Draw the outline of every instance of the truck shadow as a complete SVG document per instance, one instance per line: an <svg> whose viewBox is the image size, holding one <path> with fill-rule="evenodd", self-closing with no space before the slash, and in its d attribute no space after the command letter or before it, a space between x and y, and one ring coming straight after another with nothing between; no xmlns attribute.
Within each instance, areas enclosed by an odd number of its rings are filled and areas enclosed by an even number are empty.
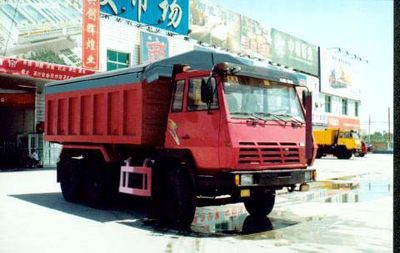
<svg viewBox="0 0 400 253"><path fill-rule="evenodd" d="M156 220L148 218L148 212L151 207L150 202L141 200L131 199L117 202L111 207L105 210L95 209L79 203L72 203L65 201L61 193L55 192L53 193L43 193L29 194L9 195L12 197L54 210L103 223L116 223L127 226L151 231L156 236L161 236L165 235L176 236L201 237L223 237L235 235L245 235L269 231L274 229L274 224L277 224L276 230L283 227L279 224L287 224L285 226L295 225L284 221L276 220L271 221L268 217L261 217L259 218L250 216L246 213L239 213L223 219L215 220L210 220L206 214L205 219L201 219L203 210L199 207L196 211L196 217L191 227L191 231L180 231L172 229L160 223ZM208 206L207 210L214 210Z"/></svg>

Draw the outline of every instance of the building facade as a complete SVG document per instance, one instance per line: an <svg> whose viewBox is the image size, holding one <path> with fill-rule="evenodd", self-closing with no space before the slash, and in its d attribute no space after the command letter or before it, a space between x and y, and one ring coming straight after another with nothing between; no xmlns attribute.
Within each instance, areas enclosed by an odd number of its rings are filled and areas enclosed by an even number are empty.
<svg viewBox="0 0 400 253"><path fill-rule="evenodd" d="M61 59L65 65L90 68L94 71L111 71L117 69L137 66L182 53L198 48L205 50L216 50L238 55L255 65L270 64L291 70L297 74L301 84L306 85L313 94L313 128L325 128L329 127L360 130L360 114L363 67L366 63L354 55L340 49L325 49L279 30L265 25L249 17L223 8L207 0L142 0L136 1L114 0L99 0L65 1L36 0L34 1L7 1L0 3L0 55L19 58L31 58L41 50L48 50ZM36 87L28 125L16 119L11 121L18 125L33 126L43 118L44 103L40 90ZM9 91L0 81L0 93L4 94ZM34 133L36 129L32 127L21 131ZM24 100L21 92L20 98ZM44 77L32 77L40 79Z"/></svg>
<svg viewBox="0 0 400 253"><path fill-rule="evenodd" d="M182 9L182 12L189 12L189 34L172 33L154 25L142 24L132 18L123 18L119 15L106 9L110 7L110 1L101 5L99 53L100 57L100 71L109 71L116 68L135 66L147 63L152 60L175 55L200 47L212 50L221 50L240 55L251 61L257 62L261 61L291 69L298 73L299 80L313 92L314 105L313 110L313 120L314 128L325 128L329 127L360 130L361 83L360 76L364 62L357 58L345 53L321 48L301 39L273 28L264 25L257 21L243 15L225 9L206 0L189 0L189 9ZM113 2L118 9L125 9L131 3L115 0ZM167 1L169 4L176 3L187 7L186 1ZM150 1L148 8L157 8L157 3L166 1L154 1L150 7ZM160 7L159 14L163 13ZM146 16L146 11L141 14Z"/></svg>

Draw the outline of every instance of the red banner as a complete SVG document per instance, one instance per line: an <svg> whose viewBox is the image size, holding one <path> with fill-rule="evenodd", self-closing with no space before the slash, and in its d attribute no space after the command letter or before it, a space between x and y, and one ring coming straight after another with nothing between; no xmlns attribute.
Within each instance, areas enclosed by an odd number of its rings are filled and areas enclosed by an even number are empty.
<svg viewBox="0 0 400 253"><path fill-rule="evenodd" d="M0 58L0 73L10 74L14 75L31 77L36 78L54 80L63 80L75 77L92 74L94 73L94 71L85 69L68 66L36 61L28 60L13 58Z"/></svg>
<svg viewBox="0 0 400 253"><path fill-rule="evenodd" d="M82 66L87 69L98 70L99 68L99 36L100 4L99 0L83 0L82 25Z"/></svg>
<svg viewBox="0 0 400 253"><path fill-rule="evenodd" d="M0 107L19 107L30 108L34 108L35 104L35 94L33 93L19 93L15 94L9 93L0 93Z"/></svg>

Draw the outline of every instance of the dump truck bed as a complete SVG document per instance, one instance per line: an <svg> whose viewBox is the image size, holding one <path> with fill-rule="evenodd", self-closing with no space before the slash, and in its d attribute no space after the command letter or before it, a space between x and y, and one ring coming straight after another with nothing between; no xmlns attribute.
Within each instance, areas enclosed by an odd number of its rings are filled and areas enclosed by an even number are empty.
<svg viewBox="0 0 400 253"><path fill-rule="evenodd" d="M211 70L214 65L221 62L244 63L236 57L215 52L194 50L183 54L168 58L146 65L87 76L51 83L45 86L46 115L45 122L45 140L62 143L95 143L118 144L158 145L163 145L172 90L173 68L175 64L184 64L200 70Z"/></svg>
<svg viewBox="0 0 400 253"><path fill-rule="evenodd" d="M69 90L64 87L65 91L46 95L46 140L64 143L79 142L122 144L161 145L165 131L171 94L171 84L169 79L160 79L150 85L134 79L128 73L120 83L110 82L104 87L98 84L108 81L103 78L99 78L69 83L68 86L82 87L90 85L91 89Z"/></svg>
<svg viewBox="0 0 400 253"><path fill-rule="evenodd" d="M331 145L335 144L335 140L337 136L338 132L338 130L336 129L326 129L322 130L313 130L313 134L315 142L319 145Z"/></svg>

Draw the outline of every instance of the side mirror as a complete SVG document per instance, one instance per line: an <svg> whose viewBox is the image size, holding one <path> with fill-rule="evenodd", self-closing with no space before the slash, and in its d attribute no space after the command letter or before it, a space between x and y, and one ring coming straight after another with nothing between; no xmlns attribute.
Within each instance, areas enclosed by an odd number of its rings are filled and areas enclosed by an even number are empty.
<svg viewBox="0 0 400 253"><path fill-rule="evenodd" d="M209 77L206 82L204 78L202 79L201 88L201 100L202 102L207 104L211 104L213 99L213 87L215 87L215 79L211 77Z"/></svg>

